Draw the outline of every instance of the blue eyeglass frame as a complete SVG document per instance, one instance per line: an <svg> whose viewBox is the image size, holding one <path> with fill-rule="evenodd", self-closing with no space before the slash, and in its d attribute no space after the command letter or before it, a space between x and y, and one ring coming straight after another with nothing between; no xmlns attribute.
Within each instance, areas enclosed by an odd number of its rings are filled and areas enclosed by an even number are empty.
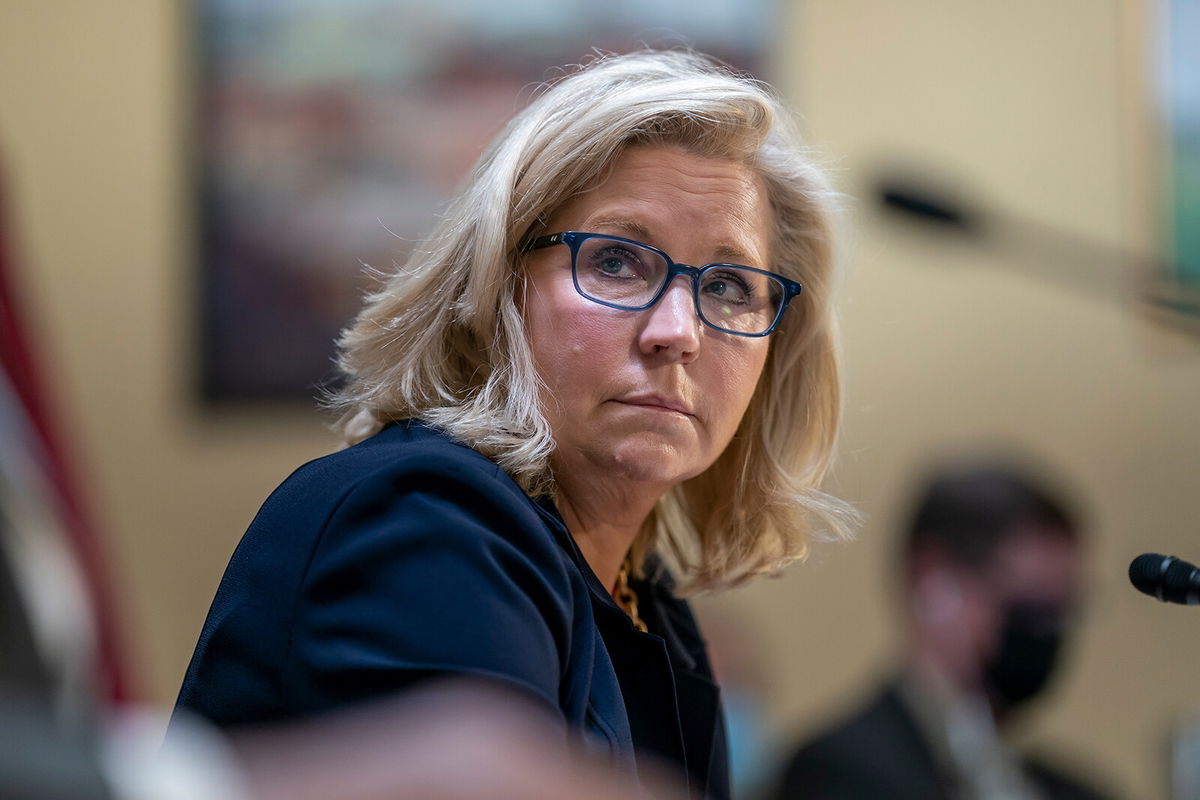
<svg viewBox="0 0 1200 800"><path fill-rule="evenodd" d="M799 283L776 273L743 265L719 262L712 263L699 267L677 263L663 250L633 239L614 235L572 231L564 231L537 237L527 241L520 248L521 253L565 243L570 248L572 259L572 280L577 293L592 302L619 310L638 311L649 309L658 303L677 275L688 275L691 279L692 293L697 316L708 327L723 333L750 338L757 338L769 335L776 329L792 299L801 293L803 287ZM598 299L585 293L579 285L577 270L577 257L581 244L591 238L609 239L637 246L660 255L668 265L666 278L656 294L645 304L638 306L622 305ZM701 309L699 296L700 280L704 272L721 267L739 269L765 275L778 281L784 287L779 308L774 319L766 330L758 333L745 333L721 327L709 321Z"/></svg>

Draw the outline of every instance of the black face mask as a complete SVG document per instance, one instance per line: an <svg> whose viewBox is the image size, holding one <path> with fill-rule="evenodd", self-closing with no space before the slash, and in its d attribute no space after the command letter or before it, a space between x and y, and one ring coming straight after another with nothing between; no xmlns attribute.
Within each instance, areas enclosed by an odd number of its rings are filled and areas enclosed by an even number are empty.
<svg viewBox="0 0 1200 800"><path fill-rule="evenodd" d="M1053 605L1025 603L1018 603L1009 606L1006 612L999 646L985 667L989 698L998 717L1004 715L1035 696L1045 687L1053 671L1063 639L1065 616L1062 609Z"/></svg>

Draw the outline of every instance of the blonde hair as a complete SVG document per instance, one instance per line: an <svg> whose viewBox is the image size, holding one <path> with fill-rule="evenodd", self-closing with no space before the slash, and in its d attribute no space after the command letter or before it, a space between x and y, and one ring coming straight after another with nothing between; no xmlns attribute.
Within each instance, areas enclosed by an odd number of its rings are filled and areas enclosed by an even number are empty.
<svg viewBox="0 0 1200 800"><path fill-rule="evenodd" d="M675 565L685 591L730 585L803 556L814 529L845 535L854 521L854 511L818 488L832 460L840 419L839 338L833 304L835 195L800 145L783 107L765 85L737 74L696 53L671 51L601 57L555 82L512 119L482 157L430 235L367 302L354 323L339 338L339 366L349 380L331 403L344 412L337 425L349 445L368 437L393 420L416 417L490 457L531 494L554 491L550 459L556 443L539 406L539 385L516 296L524 272L520 245L562 204L600 179L625 148L633 144L675 145L700 155L739 160L764 176L774 216L774 270L802 283L803 290L773 335L764 372L734 439L710 469L664 494L632 548L635 566L654 551Z"/></svg>

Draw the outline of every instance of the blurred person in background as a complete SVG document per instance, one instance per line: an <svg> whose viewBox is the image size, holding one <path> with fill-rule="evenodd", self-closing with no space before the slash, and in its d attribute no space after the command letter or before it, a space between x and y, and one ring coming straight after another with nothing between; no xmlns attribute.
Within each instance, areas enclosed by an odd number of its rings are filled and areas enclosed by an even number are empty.
<svg viewBox="0 0 1200 800"><path fill-rule="evenodd" d="M1069 800L1100 798L1093 790L1044 763L1021 756L1004 738L1016 713L1041 692L1052 675L1081 598L1084 551L1076 516L1059 497L1022 472L998 463L950 466L935 474L921 494L903 541L900 561L902 601L906 622L903 658L896 674L864 705L799 748L789 762L779 788L778 800Z"/></svg>
<svg viewBox="0 0 1200 800"><path fill-rule="evenodd" d="M689 52L645 52L599 59L557 81L514 118L484 154L432 233L372 297L339 342L345 384L334 400L347 448L299 468L264 504L230 560L184 680L177 706L227 728L304 718L452 675L498 684L544 710L566 740L578 741L626 776L640 775L647 760L661 759L693 795L729 796L720 703L702 638L681 593L728 586L802 556L814 524L843 533L854 518L848 507L817 489L832 457L840 417L839 342L833 310L834 260L833 193L792 132L787 113L765 86Z"/></svg>

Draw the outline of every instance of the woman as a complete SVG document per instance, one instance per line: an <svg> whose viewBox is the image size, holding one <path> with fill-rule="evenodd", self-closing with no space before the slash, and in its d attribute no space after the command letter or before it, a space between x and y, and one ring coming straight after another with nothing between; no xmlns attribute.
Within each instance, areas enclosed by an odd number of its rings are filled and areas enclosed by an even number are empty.
<svg viewBox="0 0 1200 800"><path fill-rule="evenodd" d="M694 787L720 798L728 793L718 699L701 638L663 565L670 561L689 591L726 586L802 555L814 514L836 532L845 529L846 508L816 489L830 461L839 415L837 339L832 307L831 193L789 133L785 112L764 87L687 53L642 53L601 59L550 87L506 127L481 160L431 236L373 297L339 344L347 385L336 399L349 448L301 467L267 500L231 560L187 673L179 702L224 725L307 715L449 673L498 682L528 694L621 768L634 771L639 753L651 753L679 766Z"/></svg>

